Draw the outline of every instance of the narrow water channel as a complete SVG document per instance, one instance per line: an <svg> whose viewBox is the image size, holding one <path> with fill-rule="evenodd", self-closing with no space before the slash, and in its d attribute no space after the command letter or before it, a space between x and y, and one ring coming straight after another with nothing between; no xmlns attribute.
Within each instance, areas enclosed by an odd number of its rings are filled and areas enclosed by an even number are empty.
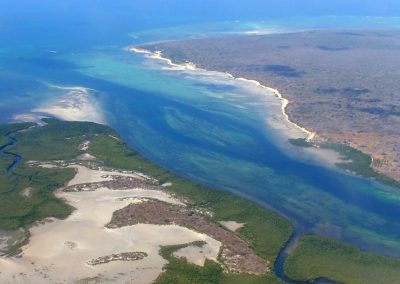
<svg viewBox="0 0 400 284"><path fill-rule="evenodd" d="M10 156L13 158L13 162L10 164L6 166L6 170L9 175L12 175L16 167L21 163L22 159L20 155L10 152L5 149L10 148L15 145L16 145L17 141L16 139L11 136L11 135L16 132L9 132L3 135L3 136L8 139L9 139L9 142L5 144L0 147L0 154L6 156Z"/></svg>

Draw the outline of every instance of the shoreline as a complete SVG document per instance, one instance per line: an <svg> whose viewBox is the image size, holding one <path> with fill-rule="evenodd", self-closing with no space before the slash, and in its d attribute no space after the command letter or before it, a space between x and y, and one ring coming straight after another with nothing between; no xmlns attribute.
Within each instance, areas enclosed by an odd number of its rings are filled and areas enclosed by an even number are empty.
<svg viewBox="0 0 400 284"><path fill-rule="evenodd" d="M242 77L236 77L228 72L210 70L198 67L192 62L188 62L180 64L178 63L174 63L171 58L164 57L162 51L153 51L138 47L127 47L125 50L139 54L141 54L147 58L164 62L171 67L169 70L203 72L216 72L224 75L233 80L246 82L254 85L259 88L263 89L274 94L280 101L281 105L281 112L285 121L296 129L301 131L305 135L304 139L307 143L311 143L316 140L318 140L318 134L301 126L295 122L291 120L286 111L287 106L289 105L290 101L284 97L281 92L277 89L263 85L259 81ZM312 148L303 148L304 153L315 157L315 159L324 165L332 169L339 170L344 170L337 165L343 163L343 156L340 152L333 150L321 148L315 144ZM370 167L377 173L380 174L373 166L374 157L367 154L371 159ZM311 161L305 158L305 162L309 162L314 163L314 157ZM368 176L364 177L368 179Z"/></svg>
<svg viewBox="0 0 400 284"><path fill-rule="evenodd" d="M0 257L0 266L5 269L0 278L5 280L16 279L23 281L28 278L43 282L69 281L97 277L102 274L106 277L116 277L129 280L128 272L132 272L132 266L137 270L142 270L151 265L152 269L144 273L130 273L138 283L149 283L158 280L166 274L177 273L175 269L170 270L160 249L176 246L182 246L182 250L177 251L179 256L187 259L183 270L192 268L198 259L214 261L213 265L217 268L222 258L225 264L219 270L218 277L223 278L223 269L227 267L230 277L236 277L236 271L243 275L250 271L245 277L256 280L265 278L276 279L271 269L275 258L283 243L288 239L291 228L289 221L283 217L265 208L257 206L256 213L252 210L248 210L250 201L228 194L205 188L168 172L142 157L129 157L130 163L122 162L127 145L123 144L122 149L115 147L121 143L114 132L102 132L109 127L98 125L101 134L94 135L90 143L81 135L79 146L67 150L66 156L74 153L72 161L70 158L50 161L40 158L35 162L27 156L28 166L48 170L56 168L63 169L74 168L75 172L61 188L53 188L56 196L75 209L64 218L49 216L29 227L30 234L29 242L22 243L20 257ZM210 202L214 195L222 197L211 205L195 208L194 212L205 218L213 217L210 231L202 230L204 224L199 221L199 229L169 221L165 224L157 222L157 215L153 222L140 222L136 224L123 224L117 227L106 227L113 214L129 205L142 208L146 202L165 203L178 208L190 208L190 200L201 198ZM247 240L240 232L234 233L237 228L219 229L219 221L227 221L235 225L240 224L257 234L260 227L264 233L274 231L273 237L266 237L266 241L261 243L250 252L247 245ZM129 253L146 253L145 257L132 263L127 258L124 263L108 261L92 267L97 260L108 259ZM235 210L243 214L244 219L224 218L225 202L239 199L240 203ZM250 255L247 267L237 266L235 260L236 238L242 239L244 245L237 246L239 252L244 251ZM235 245L220 258L221 243ZM75 156L83 151L93 154L97 161L83 159L81 155ZM205 242L204 251L188 245L193 242ZM219 240L222 230L227 230L232 236ZM75 271L73 275L63 268L71 264ZM259 216L264 216L267 221L260 225L256 221ZM40 133L46 133L45 127L49 125L31 130ZM96 231L96 238L89 239L84 237ZM171 237L160 240L160 235L166 234ZM167 182L158 180L159 176L167 178ZM253 271L252 261L259 266ZM53 128L53 132L69 130ZM93 208L102 209L94 215ZM142 235L146 236L144 244L140 239ZM260 251L260 247L268 247L267 251ZM110 157L118 157L115 164ZM212 196L203 191L213 191ZM82 126L91 125L81 121ZM75 232L86 231L84 235ZM97 147L100 145L107 145L110 147ZM172 264L175 260L166 259ZM80 132L85 133L84 126ZM182 192L182 187L187 189ZM45 269L51 266L51 270Z"/></svg>
<svg viewBox="0 0 400 284"><path fill-rule="evenodd" d="M317 134L299 125L290 119L287 113L286 114L286 109L289 104L289 100L284 97L279 91L279 90L266 86L255 80L245 78L241 77L236 77L231 74L227 72L213 71L197 67L194 63L190 62L185 63L181 64L175 63L170 59L163 56L162 51L152 51L141 48L133 47L129 47L125 50L139 54L141 54L148 58L165 62L170 66L178 70L185 71L183 70L195 71L214 72L218 72L223 74L234 80L247 82L253 84L258 87L266 90L273 93L281 102L281 111L284 118L287 122L302 132L306 135L305 139L309 142L315 138Z"/></svg>
<svg viewBox="0 0 400 284"><path fill-rule="evenodd" d="M44 116L48 115L56 118L68 121L87 121L107 125L107 121L104 114L103 109L101 106L101 102L95 98L94 94L96 90L89 88L77 86L60 86L44 82L48 87L58 89L66 92L54 98L52 98L31 110L29 114L20 114L19 117L23 117L29 115Z"/></svg>
<svg viewBox="0 0 400 284"><path fill-rule="evenodd" d="M168 183L160 183L160 188L167 184L169 185L166 193L171 193L172 198L180 196L185 200L198 200L198 198L206 200L205 204L210 204L211 207L207 207L198 212L214 212L215 221L234 221L238 223L245 223L247 228L254 231L256 237L260 236L261 243L256 243L254 250L259 252L261 257L270 261L270 264L274 265L275 269L279 268L276 258L280 251L285 249L290 236L293 232L288 219L277 213L268 210L268 208L255 206L253 202L249 200L241 199L241 197L217 191L197 185L192 188L192 182L188 180L183 180L173 174L168 175ZM125 152L123 149L115 147L119 141L115 139L115 133L106 132L104 137L110 141L104 144L104 140L98 136L89 144L94 148L88 152L106 162L107 167L100 169L96 169L92 171L107 171L107 174L102 172L95 175L91 174L87 175L88 171L76 171L80 176L79 183L74 185L79 190L79 184L87 184L88 176L93 176L94 180L90 178L90 182L102 181L108 183L111 177L108 175L116 175L125 176L126 174L133 175L133 178L138 178L142 181L143 176L137 176L138 165L137 162L141 161L140 168L144 176L152 177L156 179L159 177L166 177L165 172L159 172L160 167L149 161L133 155L128 159L134 159L131 163L121 166L121 162ZM81 263L86 263L92 260L97 260L99 256L104 257L113 256L114 252L112 248L102 246L102 254L97 251L86 258L86 252L81 249L86 247L81 245L86 244L86 239L82 239L81 235L75 236L74 231L69 234L65 234L65 228L60 227L62 222L75 221L81 221L82 215L72 213L70 217L49 223L33 228L37 234L32 234L36 241L27 245L27 249L29 253L24 255L24 257L32 257L38 252L43 253L42 246L43 242L41 237L49 231L44 228L63 229L58 235L56 239L52 238L44 243L52 243L54 247L58 248L59 244L63 244L63 251L68 252L68 257L71 259L70 255L72 250L75 255L79 254ZM97 189L100 200L93 200L92 196L96 195L96 190L92 191L90 190L76 191L72 190L65 193L68 196L74 197L74 205L81 204L80 208L89 214L84 214L85 218L92 216L96 218L101 218L101 222L99 220L89 228L85 228L85 230L92 229L98 230L104 223L109 221L110 212L115 208L120 207L121 203L133 201L132 199L120 198L127 194L140 193L143 198L142 191L134 191L120 190L108 191L104 188ZM237 200L241 200L235 208L235 217L244 214L245 218L232 218L226 219L221 217L225 216L226 203ZM108 210L102 210L100 215L93 215L88 205L95 203L97 208L97 201L105 205ZM116 268L116 262L104 263L105 266L99 266L93 267L97 271L109 270L106 267L111 267ZM390 269L395 261L393 258L386 258L384 269ZM177 266L173 266L169 269L168 265L166 272L159 277L168 274L180 273L174 268ZM344 247L350 247L344 243L340 243L333 240L327 240L332 243L338 244L339 248ZM381 254L371 254L367 254L378 261L382 258ZM107 192L110 195L117 198L112 202L103 195ZM158 251L148 251L148 257L157 256ZM88 145L86 137L78 136L82 138L80 145ZM123 248L117 253L129 253L126 249L126 243L123 243ZM122 271L126 268L125 264L131 267L132 263L123 263L122 266L118 265ZM359 265L359 261L351 259L346 260L352 264ZM30 259L27 259L27 271L32 271L30 263ZM109 232L108 228L100 235L107 238ZM272 273L265 276L275 280L277 275ZM133 264L140 265L140 263L146 262L150 258L146 258ZM257 276L245 276L251 279L260 279L260 284L262 279ZM54 275L55 271L53 268L50 274L61 278L64 275ZM121 228L122 232L129 234L131 229L125 229ZM86 268L79 268L79 273L86 273ZM319 283L314 281L306 282L298 282L294 281L290 283ZM84 195L86 198L75 199L76 196ZM40 265L35 258L36 267L45 267ZM24 262L24 258L15 260L19 263ZM136 251L134 246L138 244L132 244L132 253ZM108 145L108 147L98 147L100 142L103 145ZM265 223L259 221L261 217L266 219ZM94 249L92 245L93 240L90 240L90 248ZM44 128L37 128L33 131L40 131ZM79 145L74 151L81 151ZM180 269L184 271L188 267L187 265ZM216 192L211 194L204 189ZM273 231L272 237L267 233ZM231 215L232 213L232 208L228 208ZM150 194L154 196L155 192L153 190ZM59 242L55 239L67 240ZM323 276L331 276L324 272ZM59 131L56 127L52 131ZM42 165L47 162L38 162ZM116 172L110 169L119 169ZM319 240L323 239L320 237L315 237ZM152 227L152 232L157 227ZM165 233L169 233L164 230L169 228L163 228ZM215 196L221 196L221 198L215 198ZM61 268L66 259L64 258ZM315 251L318 253L318 246ZM71 226L74 222L69 222ZM141 230L136 232L141 234ZM142 246L139 251L143 251ZM333 246L333 251L337 248ZM269 250L265 251L266 246ZM368 268L361 267L363 270ZM20 275L19 277L24 277L24 275ZM96 238L100 236L96 234ZM154 241L158 242L158 238ZM174 263L172 259L170 263ZM9 269L16 268L14 266ZM38 274L37 277L42 277Z"/></svg>

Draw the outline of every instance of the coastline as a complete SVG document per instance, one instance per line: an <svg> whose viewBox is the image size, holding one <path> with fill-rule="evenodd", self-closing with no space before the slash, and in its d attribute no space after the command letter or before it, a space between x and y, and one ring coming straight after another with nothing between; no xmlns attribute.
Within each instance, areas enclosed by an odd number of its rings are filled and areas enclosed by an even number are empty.
<svg viewBox="0 0 400 284"><path fill-rule="evenodd" d="M1 276L9 279L29 277L36 279L42 279L44 271L46 279L50 281L56 278L72 279L80 276L93 275L93 271L123 279L125 274L116 275L117 271L123 273L133 267L146 267L146 263L156 261L158 265L148 273L136 274L135 279L138 283L148 283L149 278L154 279L156 283L164 283L163 280L178 277L204 277L205 273L209 277L218 277L224 283L263 283L282 283L277 279L286 280L290 283L327 283L317 281L324 276L339 282L349 276L347 266L356 266L360 271L350 271L351 275L361 279L362 275L370 270L371 266L360 261L360 257L366 257L377 264L382 265L377 271L377 278L398 279L398 260L378 254L366 253L345 243L312 235L312 241L322 245L307 247L306 251L295 248L289 254L299 258L307 257L308 253L332 260L334 265L346 262L336 274L330 274L330 265L319 267L321 274L316 276L308 271L308 266L296 265L294 272L301 272L302 278L285 268L286 257L282 258L293 230L288 219L264 207L256 205L253 201L201 186L165 170L139 155L131 155L136 150L130 150L113 130L105 126L98 125L93 133L102 132L94 136L89 144L86 135L79 135L80 145L62 153L60 158L48 165L47 158L49 153L41 152L37 162L28 165L38 167L32 170L49 171L57 167L78 169L75 173L70 172L67 185L71 189L62 193L54 187L55 193L77 209L70 215L32 227L31 243L24 243L24 253L22 257L0 258L0 265L9 268L8 273ZM191 252L197 247L189 247L192 240L201 240L215 243L212 239L186 229L169 226L161 226L147 224L117 228L102 228L109 221L111 212L137 199L138 204L143 204L145 198L154 198L176 203L187 202L194 212L208 216L214 222L227 221L236 224L246 224L235 232L244 240L252 243L258 256L267 261L268 266L276 269L261 275L226 273L215 261L216 249L212 256L206 252L203 256L215 262L206 261L204 268L191 263ZM161 248L153 249L148 244L139 246L140 251L135 251L138 243L125 239L118 243L118 251L115 253L115 238L146 234L153 237L152 244L159 244L159 234L154 235L155 228L161 233L171 234L168 230L174 229L173 233L185 238L178 241L174 239L163 240ZM86 151L104 163L101 168L85 169L83 165L63 163L63 156L74 156ZM150 189L125 188L109 190L103 186L114 180L114 174L122 179L150 180ZM101 262L89 271L87 265L113 257L119 257L121 251L121 255L129 253L146 253L144 258L133 259L136 263ZM95 239L102 238L95 243L71 228L75 226L83 226L83 231L95 230L100 232ZM44 128L34 128L30 131L47 133L46 127L58 132L68 131L68 127L50 127L62 122L50 121ZM47 260L35 256L48 253L55 249L59 253L52 256L52 264L57 259L57 265L46 271ZM94 125L83 122L67 123L73 125L77 132L87 133L86 127ZM70 265L72 260L75 272L72 276L63 267ZM186 261L175 257L174 251L185 252ZM94 214L90 207L102 205L101 214ZM336 251L344 249L352 254L337 257ZM101 250L97 250L95 246L101 242L111 242L109 246L101 246ZM31 147L30 141L21 141L23 148ZM49 234L49 229L55 230L57 235ZM77 163L92 163L92 161L83 160ZM330 243L328 252L324 243ZM311 261L311 265L320 265L320 263ZM59 143L56 147L63 147L65 143ZM104 183L96 189L97 182ZM32 152L26 158L31 161ZM235 203L235 208L226 205ZM214 269L209 272L210 263ZM117 234L112 234L111 230L116 230ZM299 281L291 281L290 276ZM200 201L201 207L195 205ZM78 257L79 263L73 260ZM83 210L86 214L78 214ZM193 274L195 266L197 274ZM85 219L90 226L85 225ZM138 175L139 168L142 174Z"/></svg>
<svg viewBox="0 0 400 284"><path fill-rule="evenodd" d="M31 171L50 172L57 168L55 174L62 182L53 185L51 193L63 200L70 210L62 217L49 212L50 219L38 219L38 223L25 224L31 231L30 240L23 243L21 257L5 256L0 258L0 264L5 270L0 279L34 279L45 283L87 277L102 277L98 274L125 279L133 275L136 283L162 282L162 278L183 275L195 267L198 273L212 273L207 270L210 264L218 271L217 277L222 281L227 277L234 279L246 278L259 283L265 283L265 279L273 281L267 283L280 283L271 271L277 255L291 233L292 229L289 221L276 213L245 199L199 185L165 170L148 160L126 145L115 131L106 126L83 122L64 122L51 119L46 126L30 129L38 135L45 135L44 143L52 143L54 147L45 147L46 151L37 151L23 152L24 158L30 162L21 171ZM214 236L212 231L202 233L192 228L177 224L166 225L155 223L124 225L120 227L104 227L110 220L115 211L128 206L140 206L154 199L184 208L188 208L200 216L207 216L219 231L224 230L232 231L232 238L239 238L245 242L252 242L254 254L250 259L256 257L265 264L265 273L235 274L235 263L228 262L231 256L235 258L235 251L219 255L218 233ZM119 254L146 252L146 257L130 262L107 262L91 267L91 263ZM206 242L205 250L194 256L209 260L204 264L206 269L191 263L191 257L198 249L188 246L194 241ZM179 251L187 260L165 257L162 250L172 246L181 245L183 250ZM246 225L236 230L220 229L219 221ZM19 149L31 148L31 141L19 139ZM56 138L64 137L65 141L54 144L47 134L50 130ZM81 234L82 229L90 235L89 231L96 231L96 238L90 240ZM232 209L225 206L233 201L236 205L233 216L226 216L232 213ZM132 267L136 270L143 270L151 265L152 269L147 272L131 273ZM82 153L89 154L97 160L87 160ZM80 145L69 138L69 134L77 137ZM93 208L101 207L100 214L94 214ZM226 259L227 266L220 266L221 259ZM74 274L64 267L73 265ZM59 127L62 125L71 125L75 129L70 133L71 127ZM57 152L57 159L52 160L52 152ZM161 240L159 234L171 236ZM230 244L231 238L219 242ZM142 235L147 236L144 243L140 241ZM195 203L199 200L205 203L200 206ZM35 190L29 198L33 198L37 194ZM22 132L20 136L29 135L29 132ZM46 270L50 262L52 270ZM65 148L65 143L74 146ZM198 276L191 273L190 279ZM40 258L43 254L51 257ZM43 223L39 220L52 220ZM174 269L175 263L180 270ZM260 216L264 222L259 221Z"/></svg>
<svg viewBox="0 0 400 284"><path fill-rule="evenodd" d="M286 109L290 102L279 90L262 84L256 80L240 77L236 77L228 72L210 70L198 67L193 62L175 63L170 58L164 57L162 51L153 51L137 47L127 47L125 50L139 54L141 54L150 59L164 62L169 66L168 70L183 71L214 72L225 75L229 78L237 81L241 81L252 84L257 87L265 90L268 92L272 93L280 100L281 106L281 113L285 121L295 129L299 130L306 136L303 138L305 142L313 144L313 142L318 141L318 134L301 126L292 120L290 118L286 111ZM305 154L307 156L301 158L307 162L314 163L314 158L316 158L323 165L336 170L343 170L343 167L339 166L345 163L346 159L345 155L339 151L333 150L328 148L320 147L316 144L309 148L305 147L299 152L296 153L300 155ZM369 166L378 174L382 174L373 167L374 160L373 156L366 154L371 158L371 162ZM314 157L310 159L307 155L310 155ZM359 151L361 150L357 148L353 148ZM363 176L368 178L371 176ZM290 136L289 139L293 139Z"/></svg>
<svg viewBox="0 0 400 284"><path fill-rule="evenodd" d="M240 77L236 77L231 74L227 72L213 71L208 70L197 67L194 63L190 62L182 63L184 64L174 63L171 59L164 57L161 51L152 51L141 48L133 47L129 47L125 50L139 54L141 54L151 59L155 60L159 60L164 62L175 70L183 71L187 70L192 71L211 72L215 72L222 73L228 77L234 80L250 83L258 87L266 90L272 93L280 100L281 104L281 111L285 121L299 130L306 135L305 139L309 142L313 140L316 136L316 133L309 130L297 124L289 118L288 114L286 113L286 109L290 101L284 97L279 91L279 90L263 85L259 82L255 80Z"/></svg>

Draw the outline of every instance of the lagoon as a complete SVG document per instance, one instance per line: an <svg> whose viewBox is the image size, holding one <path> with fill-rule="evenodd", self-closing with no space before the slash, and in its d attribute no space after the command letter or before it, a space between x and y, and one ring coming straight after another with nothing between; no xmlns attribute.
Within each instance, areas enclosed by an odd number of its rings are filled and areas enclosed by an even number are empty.
<svg viewBox="0 0 400 284"><path fill-rule="evenodd" d="M44 23L33 21L37 24L30 27L30 37L2 43L0 47L0 122L9 122L21 115L46 115L45 109L62 105L73 109L81 100L70 101L72 87L79 87L88 107L118 131L128 143L156 162L174 172L220 190L227 190L255 201L276 210L293 221L298 233L314 233L347 241L363 248L400 257L400 193L398 189L391 188L367 179L355 177L340 171L312 158L287 143L287 133L293 131L281 121L280 104L273 96L267 98L261 90L218 74L202 73L190 73L166 69L164 65L124 50L129 45L171 38L190 37L201 32L212 35L236 32L267 32L298 28L292 24L271 26L271 23L241 22L186 23L141 27L134 31L133 27L123 26L115 18L109 21L109 30L85 38L85 32L77 32L76 24L66 27L65 38L58 35L51 42L42 30L58 31L57 24L52 30L48 24L57 19L49 19ZM91 25L100 26L104 18L91 18ZM86 23L84 27L91 31L93 27ZM8 34L3 27L2 35Z"/></svg>

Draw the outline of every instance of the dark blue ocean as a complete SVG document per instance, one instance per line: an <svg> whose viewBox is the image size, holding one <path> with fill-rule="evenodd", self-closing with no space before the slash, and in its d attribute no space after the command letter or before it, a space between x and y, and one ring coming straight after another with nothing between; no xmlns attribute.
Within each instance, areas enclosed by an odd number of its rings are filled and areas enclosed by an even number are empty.
<svg viewBox="0 0 400 284"><path fill-rule="evenodd" d="M24 1L0 0L0 123L52 114L60 115L60 108L78 105L84 110L75 117L107 123L116 129L129 143L151 159L173 171L199 182L246 197L278 211L291 219L299 232L311 232L347 241L369 250L400 256L400 191L369 180L352 176L319 163L311 163L304 157L297 157L296 150L285 144L277 130L265 121L265 117L272 117L276 108L266 106L264 99L257 95L257 91L208 76L198 77L165 69L148 59L124 50L129 45L164 40L210 36L221 36L238 33L254 32L263 33L318 28L400 28L400 4L396 1L257 1L183 1L179 0L131 1Z"/></svg>

